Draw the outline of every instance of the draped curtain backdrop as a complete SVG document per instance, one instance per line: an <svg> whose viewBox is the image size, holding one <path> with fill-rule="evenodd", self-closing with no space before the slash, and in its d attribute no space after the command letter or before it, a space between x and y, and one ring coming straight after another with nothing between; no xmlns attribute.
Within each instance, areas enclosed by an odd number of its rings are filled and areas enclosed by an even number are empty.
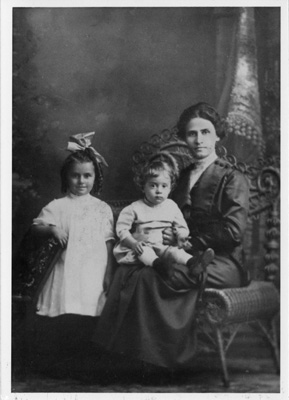
<svg viewBox="0 0 289 400"><path fill-rule="evenodd" d="M231 18L232 24L229 28L231 33L231 42L226 46L230 48L226 62L220 60L224 55L224 33L228 31L228 23L221 9L216 10L218 18L218 35L217 44L219 63L217 61L217 68L219 72L217 76L217 89L221 93L218 105L219 112L226 117L229 134L223 143L229 154L235 155L240 162L253 163L259 158L264 156L279 155L278 148L280 129L280 107L278 95L279 91L279 67L280 63L277 49L279 44L271 41L278 33L278 10L268 9L268 13L272 12L272 22L271 35L259 28L260 41L257 43L255 14L259 12L258 8L248 7L236 10ZM268 229L264 215L257 220L248 219L248 228L244 243L245 254L255 255L246 258L252 278L264 277L264 240ZM260 13L260 21L264 15ZM257 63L261 59L261 66ZM222 77L222 70L226 71ZM262 87L258 87L260 82Z"/></svg>
<svg viewBox="0 0 289 400"><path fill-rule="evenodd" d="M262 132L260 100L258 78L258 65L255 26L254 7L247 7L238 9L232 33L232 38L230 55L228 60L225 80L218 105L218 109L222 115L226 115L229 128L229 134L226 140L225 145L229 153L236 155L240 161L251 162L264 153L265 147Z"/></svg>

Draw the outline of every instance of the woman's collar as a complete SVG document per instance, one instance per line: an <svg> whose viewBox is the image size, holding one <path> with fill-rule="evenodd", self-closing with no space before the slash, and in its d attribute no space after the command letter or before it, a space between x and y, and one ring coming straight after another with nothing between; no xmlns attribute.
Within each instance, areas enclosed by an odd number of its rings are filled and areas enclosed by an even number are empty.
<svg viewBox="0 0 289 400"><path fill-rule="evenodd" d="M214 152L204 159L198 160L197 160L193 163L196 169L200 170L204 170L205 169L211 164L218 158L217 154Z"/></svg>

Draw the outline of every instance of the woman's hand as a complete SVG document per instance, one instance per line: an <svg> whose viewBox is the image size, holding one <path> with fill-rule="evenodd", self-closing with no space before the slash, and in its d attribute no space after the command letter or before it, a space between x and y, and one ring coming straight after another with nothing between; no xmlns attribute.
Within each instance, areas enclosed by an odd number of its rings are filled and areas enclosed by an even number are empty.
<svg viewBox="0 0 289 400"><path fill-rule="evenodd" d="M164 229L162 234L163 238L163 244L165 245L176 246L177 244L177 240L172 227L167 227L169 228Z"/></svg>
<svg viewBox="0 0 289 400"><path fill-rule="evenodd" d="M182 248L183 249L186 251L192 249L192 244L190 242L191 237L184 237L180 236L177 238L177 242L178 248Z"/></svg>
<svg viewBox="0 0 289 400"><path fill-rule="evenodd" d="M51 228L51 232L53 236L56 240L61 246L63 248L65 248L67 244L68 240L68 235L65 231L58 227L54 226Z"/></svg>

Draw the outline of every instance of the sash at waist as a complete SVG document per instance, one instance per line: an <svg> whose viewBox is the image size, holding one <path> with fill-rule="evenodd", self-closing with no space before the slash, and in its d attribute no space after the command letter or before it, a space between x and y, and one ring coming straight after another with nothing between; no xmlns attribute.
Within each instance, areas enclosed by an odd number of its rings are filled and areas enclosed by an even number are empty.
<svg viewBox="0 0 289 400"><path fill-rule="evenodd" d="M132 235L135 239L139 241L140 240L145 242L154 243L162 243L163 239L162 234L164 229L165 229L172 226L172 222L160 221L151 221L153 222L145 223L139 223L135 224L134 229L135 229Z"/></svg>

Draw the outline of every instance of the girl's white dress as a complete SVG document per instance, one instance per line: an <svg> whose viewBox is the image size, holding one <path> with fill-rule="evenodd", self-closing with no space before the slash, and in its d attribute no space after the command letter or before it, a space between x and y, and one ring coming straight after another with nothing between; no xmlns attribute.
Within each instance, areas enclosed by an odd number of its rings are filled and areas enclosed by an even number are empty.
<svg viewBox="0 0 289 400"><path fill-rule="evenodd" d="M106 241L114 240L114 226L112 210L106 203L88 194L83 196L77 196L70 194L65 197L51 202L43 208L38 217L33 220L33 224L45 224L58 226L68 233L68 243L57 262L40 295L37 306L38 314L51 317L69 313L92 316L100 315L103 296L103 281L107 263L107 252Z"/></svg>

